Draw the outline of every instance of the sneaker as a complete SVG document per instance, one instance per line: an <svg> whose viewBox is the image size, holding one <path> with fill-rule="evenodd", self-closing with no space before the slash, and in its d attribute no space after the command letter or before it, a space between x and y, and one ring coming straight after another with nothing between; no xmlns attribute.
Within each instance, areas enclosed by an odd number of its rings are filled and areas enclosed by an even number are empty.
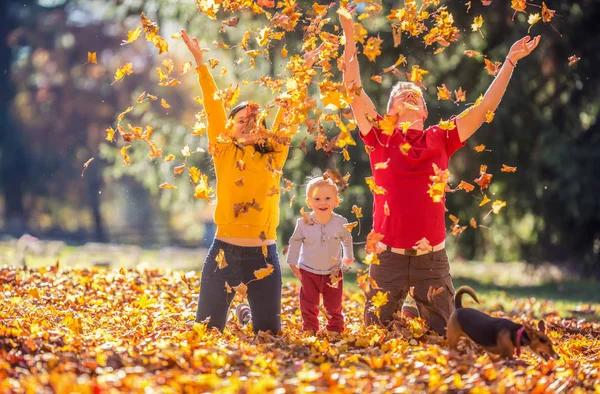
<svg viewBox="0 0 600 394"><path fill-rule="evenodd" d="M245 303L240 303L236 308L235 313L239 324L244 325L248 324L251 320L251 310L249 304Z"/></svg>
<svg viewBox="0 0 600 394"><path fill-rule="evenodd" d="M401 309L402 314L404 317L413 319L419 317L420 317L420 315L418 309L415 305L409 304L403 304L402 308Z"/></svg>

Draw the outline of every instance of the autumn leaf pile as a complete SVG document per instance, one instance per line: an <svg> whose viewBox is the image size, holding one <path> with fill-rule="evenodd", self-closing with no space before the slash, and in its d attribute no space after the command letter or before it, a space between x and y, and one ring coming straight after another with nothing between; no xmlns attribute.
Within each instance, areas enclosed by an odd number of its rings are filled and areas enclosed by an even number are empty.
<svg viewBox="0 0 600 394"><path fill-rule="evenodd" d="M445 342L441 337L428 335L423 321L399 319L390 331L375 327L365 328L362 323L363 292L346 291L343 306L347 327L343 335L320 333L314 336L301 333L297 284L285 284L283 293L282 333L275 337L259 334L255 339L250 326L239 326L232 314L224 334L207 330L205 325L193 323L200 281L198 275L145 270L60 269L56 266L37 270L6 268L0 270L1 295L0 324L0 392L79 393L132 392L245 392L260 393L278 391L382 392L401 387L408 391L469 390L473 392L587 392L600 390L600 324L559 318L550 303L528 300L517 300L509 316L517 321L533 323L535 319L544 316L550 329L550 336L561 359L545 362L526 352L518 360L504 361L464 345L459 358L450 358Z"/></svg>

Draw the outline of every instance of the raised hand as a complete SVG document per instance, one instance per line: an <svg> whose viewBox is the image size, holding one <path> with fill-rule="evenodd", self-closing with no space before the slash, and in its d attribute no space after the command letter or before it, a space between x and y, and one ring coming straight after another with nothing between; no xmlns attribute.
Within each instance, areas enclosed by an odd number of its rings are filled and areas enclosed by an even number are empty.
<svg viewBox="0 0 600 394"><path fill-rule="evenodd" d="M506 57L512 62L513 66L519 60L529 55L538 45L542 36L537 35L532 41L530 36L526 36L514 43L510 49L509 53Z"/></svg>
<svg viewBox="0 0 600 394"><path fill-rule="evenodd" d="M203 54L204 52L208 52L209 48L204 48L200 46L196 37L190 38L185 30L181 30L181 35L184 42L193 56L196 61L197 65L204 65Z"/></svg>

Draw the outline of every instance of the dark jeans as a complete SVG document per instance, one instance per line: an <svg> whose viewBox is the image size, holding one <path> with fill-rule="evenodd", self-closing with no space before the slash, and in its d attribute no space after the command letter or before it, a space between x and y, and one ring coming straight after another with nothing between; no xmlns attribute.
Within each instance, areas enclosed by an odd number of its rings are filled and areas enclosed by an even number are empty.
<svg viewBox="0 0 600 394"><path fill-rule="evenodd" d="M202 322L208 319L208 327L215 327L222 331L226 324L228 309L235 295L235 290L228 294L225 285L226 281L231 287L244 283L248 284L248 300L252 314L252 320L254 332L263 331L270 331L274 334L279 333L281 326L280 318L281 312L281 296L282 280L279 260L275 245L268 245L267 250L267 258L263 255L261 247L246 247L233 245L215 239L209 251L202 271L201 284L196 317L196 322ZM254 271L266 267L267 262L274 266L274 272L268 277L248 283L255 278ZM224 252L227 267L219 269L215 260L221 248Z"/></svg>

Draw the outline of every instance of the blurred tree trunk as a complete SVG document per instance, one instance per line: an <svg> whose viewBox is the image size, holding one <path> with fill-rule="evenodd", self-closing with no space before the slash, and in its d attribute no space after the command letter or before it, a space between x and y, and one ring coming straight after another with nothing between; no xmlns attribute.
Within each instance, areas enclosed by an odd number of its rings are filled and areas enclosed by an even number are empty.
<svg viewBox="0 0 600 394"><path fill-rule="evenodd" d="M4 212L5 230L10 233L19 234L25 230L26 225L26 214L23 199L24 184L27 178L28 166L22 135L12 121L10 111L10 104L15 94L15 90L11 81L10 72L12 57L12 52L9 46L9 32L16 28L17 20L9 14L9 3L2 1L0 5L0 188L4 201ZM19 6L27 6L30 1L23 1Z"/></svg>

